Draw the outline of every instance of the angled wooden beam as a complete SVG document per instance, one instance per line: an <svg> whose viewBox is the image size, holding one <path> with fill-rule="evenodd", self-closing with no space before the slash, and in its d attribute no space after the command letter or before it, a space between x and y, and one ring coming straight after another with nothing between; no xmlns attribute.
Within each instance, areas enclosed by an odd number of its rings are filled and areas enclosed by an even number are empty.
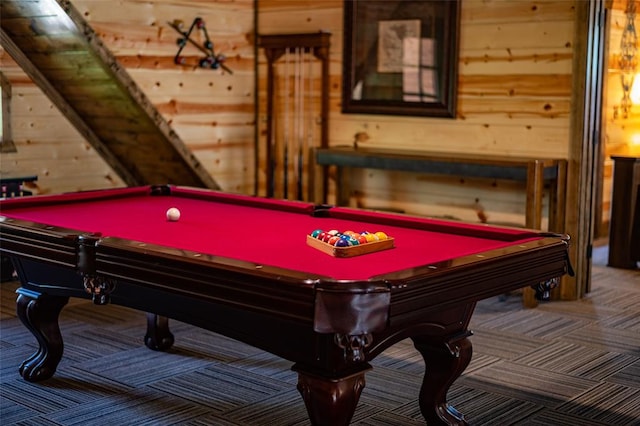
<svg viewBox="0 0 640 426"><path fill-rule="evenodd" d="M149 100L70 2L65 0L3 0L0 4L0 40L7 51L123 180L129 185L170 183L181 185L221 189Z"/></svg>
<svg viewBox="0 0 640 426"><path fill-rule="evenodd" d="M2 28L0 28L0 42L9 55L20 65L23 70L34 82L95 150L111 167L118 176L129 186L140 185L143 183L143 178L135 176L127 170L102 141L66 101L62 95L55 89L47 79L20 49L15 45Z"/></svg>

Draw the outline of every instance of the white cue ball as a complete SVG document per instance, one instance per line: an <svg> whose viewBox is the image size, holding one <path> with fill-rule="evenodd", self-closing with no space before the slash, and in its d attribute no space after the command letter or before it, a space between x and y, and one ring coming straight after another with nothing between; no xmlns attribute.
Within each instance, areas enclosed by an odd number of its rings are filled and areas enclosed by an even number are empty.
<svg viewBox="0 0 640 426"><path fill-rule="evenodd" d="M180 217L180 212L178 208L172 207L167 210L166 214L167 220L172 221L178 221Z"/></svg>

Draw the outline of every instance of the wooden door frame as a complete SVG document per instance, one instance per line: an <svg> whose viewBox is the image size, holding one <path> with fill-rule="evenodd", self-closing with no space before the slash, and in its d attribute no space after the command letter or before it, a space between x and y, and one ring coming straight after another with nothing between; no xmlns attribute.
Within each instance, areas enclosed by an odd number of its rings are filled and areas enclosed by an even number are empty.
<svg viewBox="0 0 640 426"><path fill-rule="evenodd" d="M601 139L604 77L606 60L606 13L605 0L575 0L576 16L575 22L573 72L574 77L572 91L572 112L569 151L569 170L567 182L567 206L577 206L576 210L567 207L566 230L572 237L571 257L576 275L574 285L569 281L560 288L560 298L567 300L579 299L590 291L592 250L597 209L602 207L597 205L598 179L602 161L602 143Z"/></svg>

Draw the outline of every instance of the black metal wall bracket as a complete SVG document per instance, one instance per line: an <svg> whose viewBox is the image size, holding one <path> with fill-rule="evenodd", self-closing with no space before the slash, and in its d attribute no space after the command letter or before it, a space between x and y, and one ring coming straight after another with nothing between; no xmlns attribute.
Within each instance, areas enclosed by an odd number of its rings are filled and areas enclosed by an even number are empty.
<svg viewBox="0 0 640 426"><path fill-rule="evenodd" d="M224 63L227 59L225 55L219 53L215 53L213 44L210 40L205 23L200 17L196 17L187 31L184 30L184 23L180 20L176 20L168 22L169 26L181 35L177 40L178 50L174 58L174 63L178 65L188 65L185 57L181 55L184 48L189 44L193 45L206 56L198 60L197 65L202 68L218 69L221 68L230 74L234 73ZM205 40L202 44L191 38L193 30L200 30L204 36Z"/></svg>

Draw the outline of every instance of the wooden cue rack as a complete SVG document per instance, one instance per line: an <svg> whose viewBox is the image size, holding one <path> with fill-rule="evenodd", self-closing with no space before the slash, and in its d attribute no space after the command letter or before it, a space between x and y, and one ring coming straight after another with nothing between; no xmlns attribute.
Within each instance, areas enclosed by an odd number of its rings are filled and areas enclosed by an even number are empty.
<svg viewBox="0 0 640 426"><path fill-rule="evenodd" d="M258 47L263 49L267 60L266 145L267 183L267 197L275 197L276 173L276 153L274 149L276 143L274 130L276 125L276 102L277 102L275 81L277 77L275 70L276 62L293 49L298 49L305 54L310 54L321 62L320 83L320 109L319 113L320 123L319 147L324 148L328 147L329 84L329 58L330 32L321 31L316 33L258 35ZM310 161L311 157L310 152L305 154L308 175L314 173L315 161ZM311 185L307 185L308 199L312 199ZM310 146L309 151L316 147ZM328 175L323 172L323 177Z"/></svg>

